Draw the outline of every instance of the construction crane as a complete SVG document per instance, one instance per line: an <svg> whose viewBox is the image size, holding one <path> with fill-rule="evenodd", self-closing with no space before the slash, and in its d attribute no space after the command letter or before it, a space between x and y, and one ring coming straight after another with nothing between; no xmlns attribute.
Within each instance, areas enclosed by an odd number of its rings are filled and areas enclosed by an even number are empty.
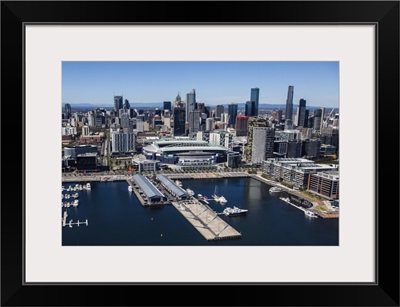
<svg viewBox="0 0 400 307"><path fill-rule="evenodd" d="M328 122L332 115L335 109L334 107L330 112L328 116L324 119L323 120L323 126L324 128L328 127Z"/></svg>

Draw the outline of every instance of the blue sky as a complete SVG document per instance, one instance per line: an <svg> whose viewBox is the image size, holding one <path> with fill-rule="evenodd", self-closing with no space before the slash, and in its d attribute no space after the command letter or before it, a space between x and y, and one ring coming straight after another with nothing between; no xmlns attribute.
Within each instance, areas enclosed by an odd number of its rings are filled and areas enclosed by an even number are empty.
<svg viewBox="0 0 400 307"><path fill-rule="evenodd" d="M89 103L101 106L113 106L113 95L122 95L124 100L128 99L131 104L173 101L179 91L182 100L186 100L186 94L195 88L197 101L210 105L234 103L243 103L250 99L250 89L257 86L260 90L260 96L259 103L276 104L285 104L289 85L294 85L294 96L293 103L298 104L299 99L306 99L307 106L338 107L339 91L339 62L62 62L62 102L72 104Z"/></svg>

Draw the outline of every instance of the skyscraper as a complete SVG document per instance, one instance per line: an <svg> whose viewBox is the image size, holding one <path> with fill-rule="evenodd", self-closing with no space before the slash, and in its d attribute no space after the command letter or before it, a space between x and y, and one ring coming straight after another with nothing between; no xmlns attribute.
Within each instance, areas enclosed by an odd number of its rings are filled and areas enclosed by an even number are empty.
<svg viewBox="0 0 400 307"><path fill-rule="evenodd" d="M286 103L285 121L289 120L292 121L293 109L293 102L294 86L290 85L288 88L288 93ZM292 122L288 123L291 124L291 123Z"/></svg>
<svg viewBox="0 0 400 307"><path fill-rule="evenodd" d="M274 141L274 136L275 132L274 128L268 127L261 127L255 126L251 128L253 137L252 135L253 140L250 148L250 145L248 150L251 150L251 162L255 164L262 164L264 160L268 159L273 157Z"/></svg>
<svg viewBox="0 0 400 307"><path fill-rule="evenodd" d="M254 101L254 105L253 114L250 116L258 116L259 110L259 88L251 88L251 90L250 101Z"/></svg>
<svg viewBox="0 0 400 307"><path fill-rule="evenodd" d="M185 127L186 118L185 117L185 108L180 106L175 106L173 112L173 135L176 136L183 136L186 134Z"/></svg>
<svg viewBox="0 0 400 307"><path fill-rule="evenodd" d="M187 93L186 106L186 120L190 119L189 118L189 112L194 110L194 108L196 100L196 96L195 89L194 89L189 93Z"/></svg>
<svg viewBox="0 0 400 307"><path fill-rule="evenodd" d="M116 114L119 114L119 109L122 109L123 107L123 97L121 96L114 96L114 112L115 110Z"/></svg>
<svg viewBox="0 0 400 307"><path fill-rule="evenodd" d="M296 125L299 127L306 127L306 100L302 99L300 99L298 108L297 109L297 121Z"/></svg>
<svg viewBox="0 0 400 307"><path fill-rule="evenodd" d="M71 105L68 103L66 103L65 106L65 114L67 119L69 119L71 116Z"/></svg>
<svg viewBox="0 0 400 307"><path fill-rule="evenodd" d="M191 137L200 130L200 122L201 116L200 118L201 113L200 110L194 110L189 112L189 120L188 118L189 126L189 136Z"/></svg>
<svg viewBox="0 0 400 307"><path fill-rule="evenodd" d="M128 99L125 99L124 106L122 107L126 110L129 110L130 108L130 104Z"/></svg>
<svg viewBox="0 0 400 307"><path fill-rule="evenodd" d="M245 105L245 116L256 116L254 115L255 113L255 101L247 101Z"/></svg>
<svg viewBox="0 0 400 307"><path fill-rule="evenodd" d="M163 109L164 111L167 110L171 111L171 101L164 101L163 104Z"/></svg>
<svg viewBox="0 0 400 307"><path fill-rule="evenodd" d="M222 113L224 113L224 106L222 105L217 105L216 108L216 112L215 116L216 115L215 117L221 117Z"/></svg>
<svg viewBox="0 0 400 307"><path fill-rule="evenodd" d="M230 103L232 104L228 105L228 115L229 117L228 122L228 126L234 128L235 126L235 122L237 114L238 106L238 105L234 103Z"/></svg>

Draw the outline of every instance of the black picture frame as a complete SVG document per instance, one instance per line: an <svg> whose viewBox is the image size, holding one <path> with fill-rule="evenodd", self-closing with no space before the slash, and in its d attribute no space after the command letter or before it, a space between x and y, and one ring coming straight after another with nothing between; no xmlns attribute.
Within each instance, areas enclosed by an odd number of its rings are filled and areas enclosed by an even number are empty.
<svg viewBox="0 0 400 307"><path fill-rule="evenodd" d="M177 2L161 1L1 1L1 142L2 146L1 157L2 184L1 203L1 306L216 306L399 306L399 196L387 196L398 192L399 122L399 1L246 1L199 1ZM28 183L24 180L24 128L24 102L24 23L47 23L167 23L183 24L194 23L223 23L227 24L248 23L317 24L323 23L344 24L376 24L376 61L377 75L376 136L376 159L376 245L376 284L354 284L350 283L332 284L174 284L75 284L69 285L55 284L25 285L23 276L24 260L23 224L24 188ZM387 174L389 159L392 172ZM19 180L10 179L17 174ZM18 153L22 155L21 160L17 160Z"/></svg>

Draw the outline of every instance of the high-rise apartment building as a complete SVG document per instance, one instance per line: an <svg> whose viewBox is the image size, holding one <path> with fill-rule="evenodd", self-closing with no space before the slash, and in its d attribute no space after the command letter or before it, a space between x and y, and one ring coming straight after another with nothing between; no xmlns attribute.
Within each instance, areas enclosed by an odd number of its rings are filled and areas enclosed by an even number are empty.
<svg viewBox="0 0 400 307"><path fill-rule="evenodd" d="M275 132L274 128L268 127L261 127L255 126L251 128L252 130L252 142L251 147L248 145L251 152L251 163L262 165L263 161L269 158L273 158L274 142L274 134Z"/></svg>
<svg viewBox="0 0 400 307"><path fill-rule="evenodd" d="M286 103L285 120L285 121L289 120L292 121L293 111L293 100L294 90L294 86L290 85L288 88L288 91ZM290 123L291 125L291 122Z"/></svg>
<svg viewBox="0 0 400 307"><path fill-rule="evenodd" d="M114 153L131 153L136 151L135 140L135 134L133 133L127 133L123 132L120 130L121 131L113 132L111 134L111 152Z"/></svg>
<svg viewBox="0 0 400 307"><path fill-rule="evenodd" d="M187 93L186 98L187 96L186 103L186 119L188 122L189 116L189 112L194 110L194 108L196 101L196 96L195 89L194 89L189 93Z"/></svg>
<svg viewBox="0 0 400 307"><path fill-rule="evenodd" d="M258 116L259 110L259 88L251 88L250 101L254 102L253 114L250 116Z"/></svg>
<svg viewBox="0 0 400 307"><path fill-rule="evenodd" d="M253 137L254 127L260 127L264 128L269 127L268 122L266 119L254 117L250 117L248 123L247 141L247 145L246 160L249 161L253 161L252 159L252 155L253 141L254 143ZM273 142L272 140L271 150L271 154L273 154ZM273 127L271 129L274 131Z"/></svg>

